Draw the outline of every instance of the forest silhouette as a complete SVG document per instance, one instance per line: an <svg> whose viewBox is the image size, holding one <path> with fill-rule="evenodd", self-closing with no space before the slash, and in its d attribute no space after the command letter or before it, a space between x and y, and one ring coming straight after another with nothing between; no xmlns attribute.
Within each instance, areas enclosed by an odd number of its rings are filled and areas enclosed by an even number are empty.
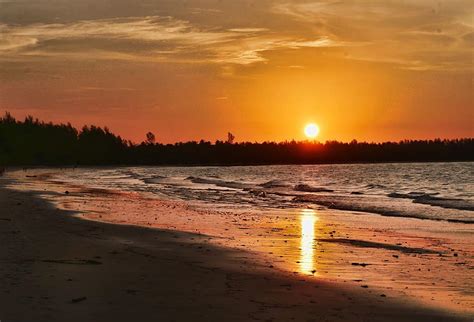
<svg viewBox="0 0 474 322"><path fill-rule="evenodd" d="M166 144L155 143L155 134L147 132L143 143L136 144L112 133L109 129L95 126L85 126L79 131L70 124L56 124L43 122L30 116L23 121L16 120L8 111L0 120L0 166L111 165L240 165L285 164L349 163L372 162L426 162L449 161L474 161L474 138L468 138L448 140L406 140L398 142L370 143L353 141L349 143L330 141L324 143L304 141L268 142L258 143L244 142L234 143L235 136L228 132L226 141L209 142L204 140Z"/></svg>

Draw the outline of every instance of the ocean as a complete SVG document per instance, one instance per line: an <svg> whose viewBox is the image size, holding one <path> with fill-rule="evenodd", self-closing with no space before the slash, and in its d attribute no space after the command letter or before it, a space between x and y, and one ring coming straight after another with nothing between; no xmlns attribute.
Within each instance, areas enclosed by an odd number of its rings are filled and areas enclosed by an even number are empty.
<svg viewBox="0 0 474 322"><path fill-rule="evenodd" d="M227 208L256 210L294 208L336 209L345 211L348 216L361 212L396 217L405 217L466 223L470 224L474 223L474 163L398 163L374 164L297 165L210 167L126 167L104 168L81 168L55 175L56 180L92 187L144 193L161 198L178 199Z"/></svg>

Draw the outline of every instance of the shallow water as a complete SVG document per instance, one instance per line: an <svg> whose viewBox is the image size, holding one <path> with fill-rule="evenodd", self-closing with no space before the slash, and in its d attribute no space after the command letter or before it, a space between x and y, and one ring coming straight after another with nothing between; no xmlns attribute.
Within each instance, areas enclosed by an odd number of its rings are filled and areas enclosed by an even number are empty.
<svg viewBox="0 0 474 322"><path fill-rule="evenodd" d="M142 167L79 169L64 172L58 179L73 183L101 188L118 189L127 191L146 192L169 198L198 201L214 205L219 204L239 208L297 208L319 206L342 210L374 213L387 216L406 217L474 223L474 163L366 164L328 165L298 165L219 167Z"/></svg>

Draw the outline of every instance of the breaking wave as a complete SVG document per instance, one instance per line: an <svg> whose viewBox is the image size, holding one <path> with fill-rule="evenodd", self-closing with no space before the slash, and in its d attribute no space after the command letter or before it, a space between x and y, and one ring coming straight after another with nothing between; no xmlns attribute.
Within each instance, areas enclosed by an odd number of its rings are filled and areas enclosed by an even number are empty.
<svg viewBox="0 0 474 322"><path fill-rule="evenodd" d="M393 198L411 199L415 203L424 204L432 206L436 206L449 209L454 209L463 210L474 211L474 202L468 200L453 198L443 198L435 196L439 193L428 194L424 193L411 192L407 194L395 193L391 193L386 196Z"/></svg>
<svg viewBox="0 0 474 322"><path fill-rule="evenodd" d="M465 209L459 210L456 207L456 211L434 212L429 209L417 207L408 207L374 198L364 198L341 196L305 195L293 197L293 202L304 203L312 203L330 208L339 210L379 214L384 216L403 217L422 219L441 220L463 223L474 224L474 218ZM424 205L433 206L429 203L417 202Z"/></svg>
<svg viewBox="0 0 474 322"><path fill-rule="evenodd" d="M294 187L295 192L296 191L307 192L311 192L315 193L320 192L334 192L334 190L320 187L315 187L305 184L299 184Z"/></svg>
<svg viewBox="0 0 474 322"><path fill-rule="evenodd" d="M205 184L214 185L220 187L230 188L235 189L242 189L251 188L249 187L253 186L245 183L234 181L227 181L219 179L210 178L206 178L190 176L185 179L188 180L194 183L199 184Z"/></svg>
<svg viewBox="0 0 474 322"><path fill-rule="evenodd" d="M261 184L259 186L266 188L277 188L288 187L291 185L286 182L285 181L276 179L277 180L271 180Z"/></svg>

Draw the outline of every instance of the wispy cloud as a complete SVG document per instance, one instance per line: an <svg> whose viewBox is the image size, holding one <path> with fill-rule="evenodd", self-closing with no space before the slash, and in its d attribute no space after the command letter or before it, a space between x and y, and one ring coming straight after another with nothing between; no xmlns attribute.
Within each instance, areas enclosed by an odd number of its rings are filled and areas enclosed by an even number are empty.
<svg viewBox="0 0 474 322"><path fill-rule="evenodd" d="M0 25L0 31L2 35L0 42L0 52L6 55L10 54L28 56L69 56L85 58L90 52L95 52L95 58L116 59L136 59L173 61L180 62L200 62L248 64L265 61L264 52L284 48L309 48L343 46L344 44L333 41L327 37L321 37L317 39L303 39L286 35L270 34L268 28L235 28L227 29L211 28L205 29L194 26L189 22L168 17L154 17L137 17L121 19L109 19L82 21L68 24L36 24L21 26Z"/></svg>
<svg viewBox="0 0 474 322"><path fill-rule="evenodd" d="M32 43L39 45L43 42L50 40L75 39L95 38L108 39L121 39L159 42L160 41L179 41L184 44L195 44L210 45L222 42L227 40L233 35L227 32L205 31L197 30L186 21L178 20L167 17L133 17L135 18L94 20L84 21L68 24L36 24L24 26L16 26L0 25L0 30L9 42L9 45L0 47L5 50L20 49Z"/></svg>
<svg viewBox="0 0 474 322"><path fill-rule="evenodd" d="M347 2L330 0L323 0L317 1L287 1L279 2L272 7L272 11L276 14L289 17L296 23L306 25L308 29L327 36L339 43L365 43L364 47L351 49L345 57L349 59L353 59L377 62L394 63L402 68L417 70L459 70L472 69L472 59L466 59L468 53L473 54L473 48L466 40L473 31L472 16L474 5L473 1L463 0L455 0L443 2L437 2L421 0L408 2L394 1L365 1L359 0ZM456 63L452 62L457 59Z"/></svg>
<svg viewBox="0 0 474 322"><path fill-rule="evenodd" d="M338 58L392 64L401 68L421 70L437 69L456 70L472 69L472 46L474 30L471 13L474 7L471 0L454 0L436 3L426 0L404 2L392 0L387 1L285 0L276 0L258 11L259 17L265 17L258 26L243 14L239 14L238 24L224 22L221 17L229 13L229 8L190 8L178 18L161 16L130 17L82 20L65 23L0 24L0 59L32 59L36 57L65 57L81 59L131 60L161 62L227 64L248 65L269 61L269 51L344 47L344 55L334 50ZM204 15L213 14L208 23L196 22L196 13ZM250 8L249 15L256 14ZM290 65L298 65L293 62L286 62Z"/></svg>

